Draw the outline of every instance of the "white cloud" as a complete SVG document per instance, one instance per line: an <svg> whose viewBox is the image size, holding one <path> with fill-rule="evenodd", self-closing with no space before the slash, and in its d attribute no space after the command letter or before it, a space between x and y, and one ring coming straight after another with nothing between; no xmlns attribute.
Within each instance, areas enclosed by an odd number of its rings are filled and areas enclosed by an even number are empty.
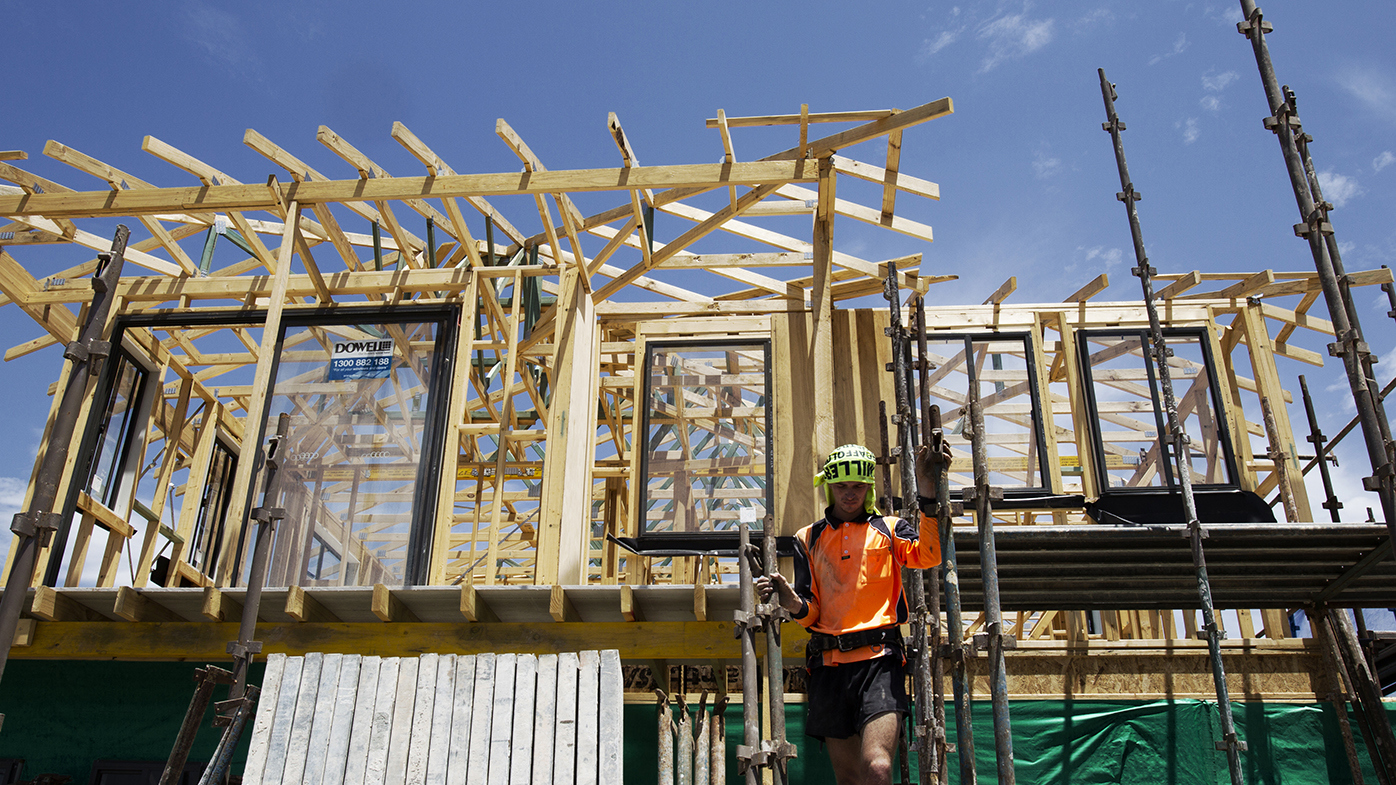
<svg viewBox="0 0 1396 785"><path fill-rule="evenodd" d="M959 36L963 31L963 27L955 31L942 31L934 40L928 39L923 47L922 53L927 56L935 54L955 42Z"/></svg>
<svg viewBox="0 0 1396 785"><path fill-rule="evenodd" d="M924 41L920 54L920 58L925 59L939 52L957 41L967 28L967 24L961 23L940 32L933 38L929 38ZM950 9L949 16L952 21L959 20L961 9L957 6Z"/></svg>
<svg viewBox="0 0 1396 785"><path fill-rule="evenodd" d="M1349 200L1365 193L1365 191L1356 180L1330 170L1318 172L1318 178L1325 200L1340 208L1346 205Z"/></svg>
<svg viewBox="0 0 1396 785"><path fill-rule="evenodd" d="M1220 97L1208 95L1203 97L1200 101L1202 108L1208 111L1215 112L1219 111L1222 104Z"/></svg>
<svg viewBox="0 0 1396 785"><path fill-rule="evenodd" d="M1185 144L1191 144L1197 140L1200 136L1200 129L1198 119L1191 117L1175 122L1175 128L1182 130L1183 140Z"/></svg>
<svg viewBox="0 0 1396 785"><path fill-rule="evenodd" d="M1101 7L1087 12L1077 19L1073 24L1074 29L1078 32L1084 31L1098 24L1107 23L1114 20L1114 14L1108 7Z"/></svg>
<svg viewBox="0 0 1396 785"><path fill-rule="evenodd" d="M1228 71L1221 74L1214 75L1210 72L1202 76L1202 84L1205 90L1215 92L1219 92L1225 90L1228 85L1240 78L1236 71Z"/></svg>
<svg viewBox="0 0 1396 785"><path fill-rule="evenodd" d="M1396 119L1396 84L1389 73L1375 69L1356 66L1350 66L1336 76L1341 87L1373 111L1390 119Z"/></svg>
<svg viewBox="0 0 1396 785"><path fill-rule="evenodd" d="M1119 248L1111 248L1107 249L1102 246L1097 246L1086 250L1086 261L1094 261L1098 259L1102 262L1107 269L1115 267L1121 264L1123 257L1123 251Z"/></svg>
<svg viewBox="0 0 1396 785"><path fill-rule="evenodd" d="M1032 165L1037 179L1047 179L1061 172L1063 167L1060 159L1050 155L1049 146L1044 143L1037 148Z"/></svg>
<svg viewBox="0 0 1396 785"><path fill-rule="evenodd" d="M1149 60L1148 64L1153 65L1165 59L1182 53L1188 48L1189 44L1185 33L1180 33L1175 40L1172 50L1166 53L1160 55L1156 55Z"/></svg>
<svg viewBox="0 0 1396 785"><path fill-rule="evenodd" d="M988 52L981 64L980 73L988 72L1006 60L1020 58L1039 50L1051 42L1055 36L1054 19L1028 19L1025 6L1024 13L1000 16L991 20L979 28L976 37L987 43Z"/></svg>
<svg viewBox="0 0 1396 785"><path fill-rule="evenodd" d="M1389 165L1396 162L1396 156L1390 151L1384 151L1373 160L1373 169L1378 172L1385 168Z"/></svg>
<svg viewBox="0 0 1396 785"><path fill-rule="evenodd" d="M200 47L211 58L238 74L243 75L258 71L260 64L241 21L233 14L207 3L195 1L182 5L179 23L185 38Z"/></svg>

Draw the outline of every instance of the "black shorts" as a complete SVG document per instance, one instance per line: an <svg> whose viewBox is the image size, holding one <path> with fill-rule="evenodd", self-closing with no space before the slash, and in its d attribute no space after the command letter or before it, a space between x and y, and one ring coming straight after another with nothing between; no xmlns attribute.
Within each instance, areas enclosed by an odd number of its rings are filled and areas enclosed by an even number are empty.
<svg viewBox="0 0 1396 785"><path fill-rule="evenodd" d="M900 656L894 651L888 655L869 660L833 666L818 666L810 669L807 685L807 705L806 734L815 738L847 738L860 733L867 723L880 715L890 712L909 713L909 703L906 691L904 667Z"/></svg>

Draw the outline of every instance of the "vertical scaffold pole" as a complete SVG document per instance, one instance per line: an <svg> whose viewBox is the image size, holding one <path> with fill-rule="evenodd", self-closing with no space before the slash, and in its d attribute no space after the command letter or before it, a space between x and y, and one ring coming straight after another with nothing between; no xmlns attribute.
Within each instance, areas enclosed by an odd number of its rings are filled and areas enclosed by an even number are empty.
<svg viewBox="0 0 1396 785"><path fill-rule="evenodd" d="M765 626L766 638L766 673L771 735L771 742L768 750L774 785L787 785L787 760L795 755L795 749L786 739L784 676L783 654L781 646L781 625L790 615L777 601L758 605L758 612ZM777 547L773 516L768 515L764 518L762 537L762 556L763 572L768 576L777 571Z"/></svg>
<svg viewBox="0 0 1396 785"><path fill-rule="evenodd" d="M77 339L65 346L64 357L72 363L40 468L35 477L32 499L28 510L14 515L10 526L15 538L14 559L0 604L0 673L2 677L34 574L39 549L50 542L56 533L63 534L61 515L54 511L59 485L68 462L69 450L82 402L87 394L89 377L99 374L110 351L110 342L102 339L116 292L116 285L122 270L129 232L125 225L117 225L110 252L99 254L99 267L92 280L93 300L87 310L87 319Z"/></svg>
<svg viewBox="0 0 1396 785"><path fill-rule="evenodd" d="M992 502L1003 498L1002 488L990 486L985 425L972 337L965 337L965 354L968 389L969 429L971 438L975 485L965 490L965 502L973 501L980 543L980 555L984 602L985 628L984 636L989 659L991 703L992 707L998 778L999 785L1014 785L1015 775L1004 649L1017 643L1012 637L1004 634L998 580L995 536L993 527Z"/></svg>
<svg viewBox="0 0 1396 785"><path fill-rule="evenodd" d="M1240 754L1247 746L1239 737L1235 727L1220 647L1220 631L1217 626L1202 541L1204 534L1197 515L1192 485L1189 441L1179 416L1168 361L1171 351L1166 344L1155 301L1151 277L1154 271L1149 265L1135 202L1140 198L1130 180L1120 132L1126 129L1115 111L1116 88L1107 79L1102 69L1097 69L1108 120L1103 126L1111 135L1122 187L1117 197L1126 207L1138 266L1131 271L1142 280L1143 296L1150 322L1150 345L1143 349L1157 371L1167 418L1168 434L1160 437L1160 446L1166 452L1171 449L1175 461L1195 570L1204 629L1207 637L1221 721L1222 741L1216 743L1217 749L1226 751L1232 785L1244 785Z"/></svg>
<svg viewBox="0 0 1396 785"><path fill-rule="evenodd" d="M1372 361L1347 285L1335 235L1328 214L1332 206L1323 200L1307 149L1312 138L1304 133L1296 111L1293 92L1279 85L1264 36L1273 29L1252 0L1239 0L1244 18L1236 27L1251 43L1271 115L1264 120L1265 127L1277 135L1302 221L1294 231L1308 241L1337 340L1329 346L1329 354L1341 357L1360 422L1374 475L1363 480L1365 489L1378 493L1389 533L1396 540L1396 486L1393 482L1393 444L1377 383L1372 373Z"/></svg>
<svg viewBox="0 0 1396 785"><path fill-rule="evenodd" d="M749 555L751 548L749 525L743 520L739 525L740 552L738 557L740 590L740 608L736 614L736 631L741 639L744 744L737 746L738 771L744 776L747 785L757 785L760 781L760 768L767 758L760 748L759 672L754 638L761 626L759 618L755 612L755 594L753 576Z"/></svg>
<svg viewBox="0 0 1396 785"><path fill-rule="evenodd" d="M1301 218L1294 231L1308 242L1337 340L1328 346L1330 355L1340 356L1357 411L1373 474L1363 479L1364 489L1378 494L1389 538L1396 544L1396 448L1382 401L1383 394L1373 372L1373 359L1365 340L1329 214L1333 207L1323 197L1309 149L1312 137L1304 132L1297 112L1294 91L1279 85L1264 36L1273 30L1253 0L1239 0L1244 18L1236 27L1250 42L1271 114L1262 121L1277 137ZM1377 768L1396 773L1396 737L1381 701L1380 690L1366 667L1352 671L1355 695L1367 714L1383 760L1374 762ZM1334 633L1341 647L1356 646L1357 642L1346 638L1352 627L1337 624Z"/></svg>
<svg viewBox="0 0 1396 785"><path fill-rule="evenodd" d="M952 525L952 504L949 497L949 470L941 473L936 490L936 494L942 553L942 573L944 585L946 610L947 656L951 663L952 688L957 735L956 749L959 758L960 782L965 785L977 785L972 713L972 687L967 673L966 650L963 639L963 623L961 597L958 579L958 564ZM940 450L944 436L941 409L933 404L930 408L931 450Z"/></svg>
<svg viewBox="0 0 1396 785"><path fill-rule="evenodd" d="M253 558L250 570L238 640L228 644L228 650L234 657L234 684L230 691L230 699L241 699L244 695L248 669L262 649L262 642L253 640L263 587L276 523L286 517L285 509L277 505L280 498L280 465L289 428L290 415L283 413L279 415L276 434L268 440L264 459L265 475L262 505L251 511L251 518L257 521Z"/></svg>
<svg viewBox="0 0 1396 785"><path fill-rule="evenodd" d="M911 520L919 519L918 489L915 471L916 423L914 386L910 366L910 342L903 327L895 263L890 263L883 294L889 301L890 323L888 334L892 340L893 372L896 411L891 420L897 425L898 445L895 454L900 476L901 495L897 505L897 514ZM928 611L924 588L924 569L906 569L903 574L906 599L911 610L911 656L914 696L914 748L917 752L920 781L928 783L936 779L938 751L931 730L934 720L928 628Z"/></svg>
<svg viewBox="0 0 1396 785"><path fill-rule="evenodd" d="M927 571L931 580L925 582L926 599L929 615L930 675L933 701L930 745L934 745L937 780L942 784L948 782L948 767L945 761L946 753L945 714L943 687L944 675L940 622L940 566ZM932 366L928 358L924 297L918 296L915 301L916 333L918 352L919 402L923 436L933 454L941 454L943 437L938 410L932 418L929 377ZM935 491L937 525L948 529L953 525L949 508L948 485L949 468L947 466ZM921 489L921 493L930 493L931 489ZM942 485L946 494L939 493Z"/></svg>
<svg viewBox="0 0 1396 785"><path fill-rule="evenodd" d="M1340 509L1344 506L1336 497L1327 462L1326 438L1319 426L1305 377L1300 374L1299 379L1305 409L1311 432L1307 439L1315 446L1315 456L1326 498L1321 507L1328 510L1333 523L1340 522Z"/></svg>

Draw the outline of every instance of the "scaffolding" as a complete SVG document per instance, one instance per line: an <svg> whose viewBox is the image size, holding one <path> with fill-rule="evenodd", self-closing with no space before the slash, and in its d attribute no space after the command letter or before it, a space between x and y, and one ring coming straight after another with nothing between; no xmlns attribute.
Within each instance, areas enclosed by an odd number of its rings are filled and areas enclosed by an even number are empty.
<svg viewBox="0 0 1396 785"><path fill-rule="evenodd" d="M711 664L725 694L742 651L730 624L739 609L740 531L778 541L820 515L808 482L818 459L839 443L879 443L879 404L896 407L897 447L886 451L884 494L915 506L915 483L890 471L924 439L944 439L954 456L937 500L946 564L928 579L922 623L931 673L917 688L934 694L950 679L959 734L954 751L924 717L913 747L942 775L958 754L963 782L973 777L970 699L992 699L999 782L1014 779L1008 698L1068 694L1306 699L1359 695L1370 730L1379 730L1368 669L1339 609L1396 606L1388 523L1348 521L1315 522L1301 478L1333 445L1315 429L1312 461L1296 451L1285 377L1296 364L1323 366L1317 346L1336 340L1355 390L1380 406L1354 321L1310 312L1335 286L1333 272L1154 273L1140 252L1147 294L1109 300L1103 274L1058 303L1017 302L1012 278L981 304L927 303L939 276L919 253L873 260L835 249L835 218L876 226L923 244L933 240L921 200L940 198L939 185L899 171L903 135L954 110L948 97L910 109L714 118L722 164L642 166L616 116L608 118L620 165L604 169L549 169L505 120L495 128L525 171L461 175L400 122L390 132L426 175L397 177L324 126L315 138L342 163L329 175L253 130L243 140L281 172L249 184L150 136L141 148L179 170L159 185L53 141L44 154L106 184L86 192L2 162L0 290L41 332L6 352L7 359L81 341L78 324L97 323L112 350L99 375L65 362L57 388L78 390L80 405L55 396L25 508L53 525L53 538L18 537L6 565L6 611L18 643L10 656L227 658L218 622L253 621L269 652L299 655L331 643L398 657L437 645L464 652L589 650L602 640L667 693L670 664ZM259 450L284 416L278 536L268 543L266 585L250 591ZM117 218L135 227L104 318L92 298L100 259L73 259L72 248L108 252L107 225ZM753 161L736 156L738 128L780 127L794 145ZM1086 652L1119 662L1120 680L1088 682L1079 667ZM1335 274L1340 290L1393 283L1385 269ZM1290 614L1305 609L1334 643L1294 637ZM1389 444L1377 409L1359 416L1367 443ZM1390 497L1389 460L1374 453L1374 486ZM766 644L797 658L804 640L792 631ZM1200 595L1196 552L1205 533L1207 591ZM1310 245L1326 250L1326 214L1318 216ZM1181 484L1197 496L1193 508L1169 501ZM1222 740L1234 760L1241 742L1228 730Z"/></svg>

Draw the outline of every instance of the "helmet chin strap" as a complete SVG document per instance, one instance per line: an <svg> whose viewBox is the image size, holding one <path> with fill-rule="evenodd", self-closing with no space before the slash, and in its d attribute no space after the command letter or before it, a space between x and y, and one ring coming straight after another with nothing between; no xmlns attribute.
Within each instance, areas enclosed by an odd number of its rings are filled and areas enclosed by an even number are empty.
<svg viewBox="0 0 1396 785"><path fill-rule="evenodd" d="M875 487L869 483L867 489L864 500L864 509L867 514L871 516L880 516L881 514L875 504L876 499L875 494ZM832 484L827 483L823 483L826 497L826 506L831 507L835 506Z"/></svg>

